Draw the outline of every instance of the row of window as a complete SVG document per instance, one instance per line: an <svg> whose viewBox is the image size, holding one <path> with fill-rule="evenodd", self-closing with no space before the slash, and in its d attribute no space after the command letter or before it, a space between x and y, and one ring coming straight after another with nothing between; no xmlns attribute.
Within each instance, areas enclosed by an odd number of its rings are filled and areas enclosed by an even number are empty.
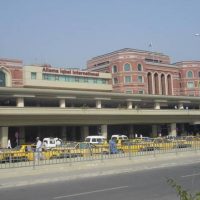
<svg viewBox="0 0 200 200"><path fill-rule="evenodd" d="M132 67L131 64L127 63L125 65L124 63L123 69L126 73L127 72L131 71ZM193 78L194 76L194 75L193 71L188 71L187 74L187 78ZM118 71L118 69L116 65L115 64L112 68L112 73L117 73ZM143 68L141 64L138 64L137 67L138 72L139 71L143 71ZM198 76L200 79L200 72L198 72Z"/></svg>
<svg viewBox="0 0 200 200"><path fill-rule="evenodd" d="M194 76L193 71L188 71L187 74L187 78L193 78ZM200 78L200 72L198 72L198 78Z"/></svg>
<svg viewBox="0 0 200 200"><path fill-rule="evenodd" d="M124 79L124 83L127 84L132 82L132 77L130 76L125 76ZM195 88L195 86L194 81L188 81L187 84L187 88ZM142 76L138 76L138 77L137 81L140 83L141 83L145 82L143 81L143 77ZM116 78L113 78L113 83L114 85L119 83L119 82L118 78L114 77ZM197 87L200 87L200 82L199 82Z"/></svg>
<svg viewBox="0 0 200 200"><path fill-rule="evenodd" d="M73 82L88 83L105 84L107 84L108 83L106 79L99 78L85 77L73 76L61 75L47 74L43 74L42 77L43 80L57 81L66 82ZM32 80L36 80L37 78L37 73L35 72L31 72L31 78Z"/></svg>
<svg viewBox="0 0 200 200"><path fill-rule="evenodd" d="M132 69L132 68L131 64L127 63L126 63L123 68L124 71L127 72L131 71ZM118 71L118 69L116 65L115 64L112 68L112 73L117 73ZM139 71L143 71L143 68L141 64L138 64L137 67L138 72Z"/></svg>
<svg viewBox="0 0 200 200"><path fill-rule="evenodd" d="M124 92L127 94L133 94L135 92L130 89L128 89ZM145 93L144 90L138 90L138 94L144 94Z"/></svg>
<svg viewBox="0 0 200 200"><path fill-rule="evenodd" d="M127 84L132 82L132 76L125 76L124 79L124 83ZM144 76L138 76L137 78L137 82L142 83L144 82L143 77ZM113 84L118 84L119 82L118 78L116 77L114 78L113 79Z"/></svg>
<svg viewBox="0 0 200 200"><path fill-rule="evenodd" d="M195 88L195 84L194 81L188 81L187 84L187 88ZM198 88L200 88L200 82L198 82L197 85Z"/></svg>

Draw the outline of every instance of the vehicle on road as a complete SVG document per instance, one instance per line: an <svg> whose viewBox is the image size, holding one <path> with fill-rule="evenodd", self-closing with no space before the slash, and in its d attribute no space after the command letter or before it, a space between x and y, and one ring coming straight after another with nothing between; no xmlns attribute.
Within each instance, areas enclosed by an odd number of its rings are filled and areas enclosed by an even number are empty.
<svg viewBox="0 0 200 200"><path fill-rule="evenodd" d="M4 150L6 151L2 152L2 160L6 162L14 162L25 161L29 161L34 160L34 153L36 146L37 145L29 144L22 144L24 145L19 145L12 149Z"/></svg>
<svg viewBox="0 0 200 200"><path fill-rule="evenodd" d="M85 142L87 142L93 144L101 144L106 143L106 137L102 136L88 136L85 138Z"/></svg>
<svg viewBox="0 0 200 200"><path fill-rule="evenodd" d="M73 157L85 157L100 154L109 154L109 152L108 148L102 146L102 147L92 144L88 142L73 142L75 143L70 143L65 146L66 147L57 148L58 151L60 151L60 156L61 158L66 157L64 158Z"/></svg>
<svg viewBox="0 0 200 200"><path fill-rule="evenodd" d="M57 147L62 145L62 140L59 138L54 138L50 137L48 138L44 138L43 140L43 144L44 148L49 149Z"/></svg>

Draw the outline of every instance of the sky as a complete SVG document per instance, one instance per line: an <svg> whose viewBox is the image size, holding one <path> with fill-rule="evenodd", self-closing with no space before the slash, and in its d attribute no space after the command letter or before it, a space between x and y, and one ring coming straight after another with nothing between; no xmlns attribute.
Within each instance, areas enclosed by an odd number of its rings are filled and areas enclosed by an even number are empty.
<svg viewBox="0 0 200 200"><path fill-rule="evenodd" d="M200 33L200 0L0 0L0 58L22 59L25 65L32 64L42 64L46 63L59 67L71 67L86 68L86 62L93 57L124 48L129 48L159 52L170 56L172 63L180 61L191 60L200 60L200 36L195 36L194 33ZM148 46L152 43L151 47Z"/></svg>

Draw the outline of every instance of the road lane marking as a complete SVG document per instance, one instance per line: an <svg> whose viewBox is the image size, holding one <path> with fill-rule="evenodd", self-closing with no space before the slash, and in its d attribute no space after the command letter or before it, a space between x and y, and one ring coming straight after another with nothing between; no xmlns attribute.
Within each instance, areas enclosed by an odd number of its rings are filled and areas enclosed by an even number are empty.
<svg viewBox="0 0 200 200"><path fill-rule="evenodd" d="M65 198L78 196L90 194L96 193L109 191L121 189L127 188L130 186L121 186L119 187L109 188L98 190L97 190L86 192L74 194L63 196L59 196L52 198L55 199L60 199Z"/></svg>
<svg viewBox="0 0 200 200"><path fill-rule="evenodd" d="M195 176L200 176L200 173L196 173L194 174L190 174L182 176L181 177L183 178Z"/></svg>

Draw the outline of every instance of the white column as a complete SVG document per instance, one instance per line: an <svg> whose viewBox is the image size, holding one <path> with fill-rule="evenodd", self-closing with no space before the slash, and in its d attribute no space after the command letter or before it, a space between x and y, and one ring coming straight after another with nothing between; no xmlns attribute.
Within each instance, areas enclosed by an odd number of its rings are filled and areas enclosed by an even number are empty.
<svg viewBox="0 0 200 200"><path fill-rule="evenodd" d="M159 102L155 102L154 105L154 109L160 109L160 103Z"/></svg>
<svg viewBox="0 0 200 200"><path fill-rule="evenodd" d="M107 132L107 125L101 125L101 135L107 138L108 137Z"/></svg>
<svg viewBox="0 0 200 200"><path fill-rule="evenodd" d="M171 75L171 87L172 95L174 95L174 89L173 84L174 86L173 81L173 77Z"/></svg>
<svg viewBox="0 0 200 200"><path fill-rule="evenodd" d="M86 140L85 139L89 134L89 126L82 126L81 129L81 134L82 140Z"/></svg>
<svg viewBox="0 0 200 200"><path fill-rule="evenodd" d="M18 97L16 100L17 107L24 107L24 98L22 97Z"/></svg>
<svg viewBox="0 0 200 200"><path fill-rule="evenodd" d="M99 108L100 110L101 106L101 100L96 100L96 108Z"/></svg>
<svg viewBox="0 0 200 200"><path fill-rule="evenodd" d="M152 74L152 94L155 94L155 81L154 74Z"/></svg>
<svg viewBox="0 0 200 200"><path fill-rule="evenodd" d="M5 148L7 148L8 138L8 127L0 127L0 147Z"/></svg>
<svg viewBox="0 0 200 200"><path fill-rule="evenodd" d="M160 95L161 93L162 95L161 91L161 76L162 75L158 74L158 81L159 91L158 89Z"/></svg>
<svg viewBox="0 0 200 200"><path fill-rule="evenodd" d="M127 109L132 109L132 101L128 101L127 104Z"/></svg>
<svg viewBox="0 0 200 200"><path fill-rule="evenodd" d="M167 76L165 74L165 87L166 95L168 95L168 89Z"/></svg>
<svg viewBox="0 0 200 200"><path fill-rule="evenodd" d="M171 123L170 126L170 131L169 135L172 136L177 136L176 123Z"/></svg>
<svg viewBox="0 0 200 200"><path fill-rule="evenodd" d="M59 103L60 108L65 108L66 106L65 99L61 99L60 98Z"/></svg>

